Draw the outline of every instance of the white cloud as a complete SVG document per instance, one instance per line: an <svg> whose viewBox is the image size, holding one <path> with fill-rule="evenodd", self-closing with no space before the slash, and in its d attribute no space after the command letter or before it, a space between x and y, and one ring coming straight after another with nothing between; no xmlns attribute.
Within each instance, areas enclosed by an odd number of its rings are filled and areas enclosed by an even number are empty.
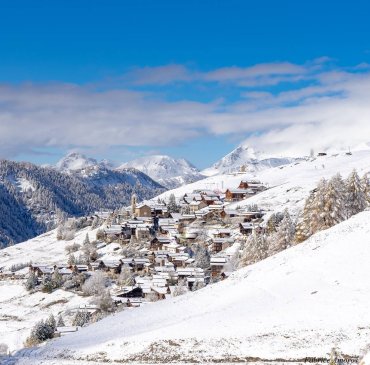
<svg viewBox="0 0 370 365"><path fill-rule="evenodd" d="M366 68L328 71L314 67L324 61L314 61L302 66L295 66L289 63L259 65L244 71L234 67L230 73L226 68L208 73L212 79L222 80L220 88L225 80L237 79L237 84L249 77L289 77L292 87L288 90L273 93L260 88L247 90L234 85L240 97L237 101L217 100L208 103L185 100L173 102L166 101L161 95L120 89L99 91L91 87L68 84L25 84L17 86L5 85L0 86L0 156L12 157L41 147L103 149L119 146L143 146L151 148L176 144L201 135L252 135L246 140L257 148L268 152L288 155L307 154L311 148L320 149L336 146L353 146L370 140L370 104L367 99L370 92L370 73ZM187 80L195 75L184 68L173 67L171 73L167 74L169 81L176 74ZM309 77L311 82L302 87L294 83L296 76ZM167 72L162 67L156 77L152 76L153 83L158 75Z"/></svg>

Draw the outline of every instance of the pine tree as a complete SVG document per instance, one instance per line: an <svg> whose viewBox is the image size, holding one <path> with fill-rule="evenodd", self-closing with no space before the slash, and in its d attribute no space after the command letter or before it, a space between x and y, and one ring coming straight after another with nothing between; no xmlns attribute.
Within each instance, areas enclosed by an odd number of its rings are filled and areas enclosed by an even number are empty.
<svg viewBox="0 0 370 365"><path fill-rule="evenodd" d="M295 227L290 215L286 208L284 212L284 217L277 229L277 232L270 237L269 242L269 255L272 255L288 248L291 244L294 239L295 231Z"/></svg>
<svg viewBox="0 0 370 365"><path fill-rule="evenodd" d="M90 241L88 233L86 233L85 240L84 238L83 245L90 245Z"/></svg>
<svg viewBox="0 0 370 365"><path fill-rule="evenodd" d="M257 234L255 230L248 238L241 256L240 263L240 267L247 266L262 260L267 257L268 253L268 239L262 234Z"/></svg>
<svg viewBox="0 0 370 365"><path fill-rule="evenodd" d="M366 201L368 206L370 203L370 182L369 178L368 173L366 173L361 180L362 187L365 194Z"/></svg>
<svg viewBox="0 0 370 365"><path fill-rule="evenodd" d="M168 205L167 203L167 208L169 213L179 212L180 210L180 208L176 202L176 199L174 194L171 194L169 198Z"/></svg>
<svg viewBox="0 0 370 365"><path fill-rule="evenodd" d="M312 235L311 226L311 218L313 206L314 196L315 192L311 192L309 196L306 200L304 208L301 216L296 226L296 228L295 241L299 243L300 242L302 242Z"/></svg>
<svg viewBox="0 0 370 365"><path fill-rule="evenodd" d="M91 313L78 311L75 316L73 320L73 326L79 326L81 327L90 322L91 316L90 314Z"/></svg>
<svg viewBox="0 0 370 365"><path fill-rule="evenodd" d="M65 325L65 323L61 315L59 315L57 323L57 327L64 327Z"/></svg>
<svg viewBox="0 0 370 365"><path fill-rule="evenodd" d="M72 266L76 264L76 260L74 255L72 254L70 254L68 258L68 261L67 262L69 266Z"/></svg>
<svg viewBox="0 0 370 365"><path fill-rule="evenodd" d="M25 283L25 286L28 291L30 291L34 289L37 286L38 282L37 276L36 276L34 272L30 270L29 275Z"/></svg>
<svg viewBox="0 0 370 365"><path fill-rule="evenodd" d="M309 218L310 232L311 234L315 233L323 229L327 228L324 218L323 214L324 210L327 191L327 187L328 183L325 179L321 179L319 183L315 192L311 207L309 214L310 220Z"/></svg>
<svg viewBox="0 0 370 365"><path fill-rule="evenodd" d="M315 196L315 200L319 203L315 206L317 210L313 216L318 219L313 221L312 231L315 232L332 227L341 222L345 220L345 205L343 199L343 195L341 189L337 185L335 180L331 179L328 183L320 187L317 192L317 199Z"/></svg>
<svg viewBox="0 0 370 365"><path fill-rule="evenodd" d="M198 245L195 250L194 259L194 266L197 267L205 269L208 269L210 266L210 254L207 248L202 245Z"/></svg>
<svg viewBox="0 0 370 365"><path fill-rule="evenodd" d="M353 170L353 172L349 176L346 181L346 188L347 194L346 205L347 219L353 215L357 214L365 209L367 205L366 194L364 188L356 171L357 170Z"/></svg>
<svg viewBox="0 0 370 365"><path fill-rule="evenodd" d="M53 329L53 333L56 329L56 321L54 316L52 315L54 314L50 314L50 315L46 321L45 320L46 325L48 325Z"/></svg>
<svg viewBox="0 0 370 365"><path fill-rule="evenodd" d="M53 288L56 288L54 289L61 287L63 283L63 278L59 271L57 267L54 270L54 271L51 278Z"/></svg>

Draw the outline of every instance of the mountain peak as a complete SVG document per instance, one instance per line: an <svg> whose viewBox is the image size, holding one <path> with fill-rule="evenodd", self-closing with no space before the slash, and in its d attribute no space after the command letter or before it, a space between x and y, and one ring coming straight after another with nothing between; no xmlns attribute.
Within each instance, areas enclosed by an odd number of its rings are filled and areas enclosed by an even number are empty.
<svg viewBox="0 0 370 365"><path fill-rule="evenodd" d="M69 153L64 157L56 163L56 169L60 171L67 172L79 170L89 167L98 165L98 164L97 160L88 157L83 154L76 152L72 152L70 153Z"/></svg>
<svg viewBox="0 0 370 365"><path fill-rule="evenodd" d="M168 188L173 188L196 181L203 178L198 169L186 160L182 158L176 159L166 155L153 155L141 157L123 164L117 169L120 170L127 168L134 168L146 174L156 181L157 181L162 185Z"/></svg>
<svg viewBox="0 0 370 365"><path fill-rule="evenodd" d="M269 156L262 152L245 143L243 143L215 163L213 166L202 171L202 174L209 176L220 174L231 173L239 171L244 166L248 171L253 172L290 163L295 159L291 158L285 157L280 158Z"/></svg>

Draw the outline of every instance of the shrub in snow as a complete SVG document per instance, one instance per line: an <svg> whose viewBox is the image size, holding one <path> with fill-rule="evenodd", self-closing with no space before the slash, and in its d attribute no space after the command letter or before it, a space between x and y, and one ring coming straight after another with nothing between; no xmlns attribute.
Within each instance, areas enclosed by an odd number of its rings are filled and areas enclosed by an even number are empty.
<svg viewBox="0 0 370 365"><path fill-rule="evenodd" d="M15 264L10 267L10 271L13 272L15 272L23 269L30 266L32 263L32 261L25 263L21 263Z"/></svg>
<svg viewBox="0 0 370 365"><path fill-rule="evenodd" d="M158 295L156 293L152 292L149 293L148 292L145 296L145 299L149 302L154 302L158 301Z"/></svg>
<svg viewBox="0 0 370 365"><path fill-rule="evenodd" d="M134 283L134 278L132 272L131 274L131 269L127 266L122 266L121 271L117 279L117 284L121 286L132 286Z"/></svg>
<svg viewBox="0 0 370 365"><path fill-rule="evenodd" d="M94 302L102 311L107 312L112 312L115 306L115 305L108 290L104 290L102 294L95 298Z"/></svg>
<svg viewBox="0 0 370 365"><path fill-rule="evenodd" d="M7 345L4 343L0 343L0 356L3 355L7 355L9 351L8 349L8 345Z"/></svg>
<svg viewBox="0 0 370 365"><path fill-rule="evenodd" d="M96 240L103 240L105 239L105 235L104 230L100 229L98 229L96 233Z"/></svg>
<svg viewBox="0 0 370 365"><path fill-rule="evenodd" d="M107 279L102 272L98 271L92 274L85 282L82 286L82 290L85 295L94 295L98 296L102 294L106 287L107 281Z"/></svg>
<svg viewBox="0 0 370 365"><path fill-rule="evenodd" d="M189 291L186 280L179 280L178 284L174 289L172 293L172 297L173 295L174 297L182 295L188 292Z"/></svg>
<svg viewBox="0 0 370 365"><path fill-rule="evenodd" d="M73 275L69 275L67 279L64 283L63 285L64 289L69 290L74 289L79 290L84 283L85 281L85 276L82 274L71 274Z"/></svg>
<svg viewBox="0 0 370 365"><path fill-rule="evenodd" d="M74 239L75 237L75 232L76 232L74 228L71 228L71 227L64 224L63 224L59 226L57 230L57 240L64 240L69 241Z"/></svg>
<svg viewBox="0 0 370 365"><path fill-rule="evenodd" d="M71 254L73 252L77 252L80 248L82 246L78 245L80 244L74 243L70 245L66 245L65 247L65 251L69 254Z"/></svg>
<svg viewBox="0 0 370 365"><path fill-rule="evenodd" d="M204 288L205 286L204 282L198 281L194 282L194 283L191 289L193 291L194 291Z"/></svg>

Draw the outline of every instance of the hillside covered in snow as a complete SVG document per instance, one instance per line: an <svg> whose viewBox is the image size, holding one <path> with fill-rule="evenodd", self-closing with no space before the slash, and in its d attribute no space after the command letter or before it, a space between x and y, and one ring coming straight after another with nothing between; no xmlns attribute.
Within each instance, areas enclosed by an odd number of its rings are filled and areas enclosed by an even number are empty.
<svg viewBox="0 0 370 365"><path fill-rule="evenodd" d="M52 341L37 351L24 351L18 364L35 364L45 358L56 359L82 360L119 361L128 362L136 360L157 362L180 361L239 361L251 359L272 359L301 360L308 356L329 356L333 347L348 355L358 355L369 341L370 329L370 315L368 309L370 288L368 278L370 274L369 226L370 212L366 211L330 229L312 236L308 241L234 273L228 280L176 298L117 314L63 338Z"/></svg>
<svg viewBox="0 0 370 365"><path fill-rule="evenodd" d="M163 155L154 155L139 158L122 164L118 169L119 170L126 168L134 168L146 174L159 183L167 188L171 189L194 182L205 177L199 172L200 171L185 159L175 159L169 156Z"/></svg>
<svg viewBox="0 0 370 365"><path fill-rule="evenodd" d="M214 190L223 194L227 188L236 188L242 180L259 180L269 188L257 195L242 201L229 204L227 209L233 209L253 204L257 204L262 209L274 211L283 211L286 207L294 214L299 212L303 207L303 205L311 190L314 189L321 178L330 178L339 172L344 178L355 168L360 176L370 171L370 150L361 150L348 155L344 153L329 154L325 156L304 159L285 165L266 169L258 172L232 173L212 176L186 186L164 192L159 197L167 200L172 193L179 199L185 194L193 191Z"/></svg>

